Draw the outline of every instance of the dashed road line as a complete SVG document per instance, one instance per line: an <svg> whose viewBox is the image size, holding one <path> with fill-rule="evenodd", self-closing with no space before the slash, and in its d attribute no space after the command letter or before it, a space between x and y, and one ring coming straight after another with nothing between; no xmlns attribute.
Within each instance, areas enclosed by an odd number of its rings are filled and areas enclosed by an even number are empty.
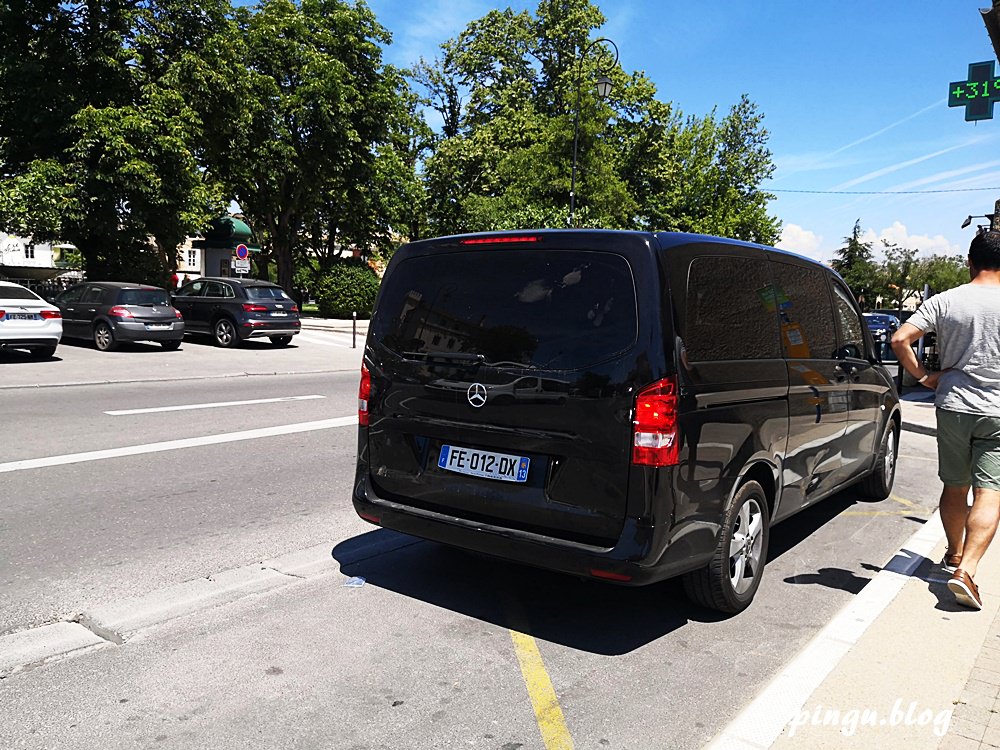
<svg viewBox="0 0 1000 750"><path fill-rule="evenodd" d="M0 473L49 467L151 453L235 442L246 440L320 430L353 425L357 425L357 416L343 417L214 435L173 440L132 446L0 463Z"/></svg>
<svg viewBox="0 0 1000 750"><path fill-rule="evenodd" d="M123 416L167 412L252 405L322 399L326 397L321 395L304 395L250 400L206 403L132 409L105 411L104 414L114 416Z"/></svg>

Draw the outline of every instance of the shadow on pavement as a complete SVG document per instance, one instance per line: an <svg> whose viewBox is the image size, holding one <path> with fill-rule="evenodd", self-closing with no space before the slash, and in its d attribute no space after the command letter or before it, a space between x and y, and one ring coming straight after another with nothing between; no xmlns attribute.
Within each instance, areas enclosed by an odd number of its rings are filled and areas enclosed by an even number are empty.
<svg viewBox="0 0 1000 750"><path fill-rule="evenodd" d="M625 587L542 570L466 552L383 528L348 539L331 550L345 576L366 578L366 583L501 627L530 631L531 636L579 650L602 655L624 655L656 640L690 622L711 623L727 621L728 616L696 606L686 598L679 578L644 587ZM774 560L809 537L831 519L858 502L857 496L842 492L776 526L771 534L769 560ZM796 582L817 583L858 592L869 579L850 580L820 571L821 580Z"/></svg>
<svg viewBox="0 0 1000 750"><path fill-rule="evenodd" d="M23 350L0 348L0 365L15 364L35 364L47 362L55 362L62 361L58 354L58 348L56 354L51 357L41 358L33 356L28 352Z"/></svg>

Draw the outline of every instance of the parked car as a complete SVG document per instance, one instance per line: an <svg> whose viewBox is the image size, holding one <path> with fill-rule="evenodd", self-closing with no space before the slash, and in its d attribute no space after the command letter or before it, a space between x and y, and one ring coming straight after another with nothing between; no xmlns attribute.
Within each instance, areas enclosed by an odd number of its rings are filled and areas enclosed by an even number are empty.
<svg viewBox="0 0 1000 750"><path fill-rule="evenodd" d="M187 333L211 335L218 346L233 347L250 338L267 337L274 346L286 346L301 329L299 308L280 286L269 282L249 279L220 277L205 277L181 286L173 295L173 303L185 317Z"/></svg>
<svg viewBox="0 0 1000 750"><path fill-rule="evenodd" d="M0 281L0 349L6 348L27 349L33 357L41 359L53 357L63 334L61 314L58 308L25 287L12 282Z"/></svg>
<svg viewBox="0 0 1000 750"><path fill-rule="evenodd" d="M901 324L899 320L896 316L877 313L863 313L865 321L868 328L871 332L876 343L888 341Z"/></svg>
<svg viewBox="0 0 1000 750"><path fill-rule="evenodd" d="M159 343L166 351L179 349L184 334L185 324L180 312L171 305L169 294L160 287L127 282L85 282L71 287L57 296L54 301L62 312L65 337L92 340L99 351L112 351L125 342L151 341Z"/></svg>
<svg viewBox="0 0 1000 750"><path fill-rule="evenodd" d="M772 525L848 486L871 498L886 498L893 484L901 416L893 380L877 358L854 296L835 271L789 252L725 239L691 234L553 230L449 237L406 244L395 253L385 274L369 329L359 387L359 446L353 502L358 515L372 523L493 556L619 584L640 585L679 575L693 601L728 613L749 606L761 581ZM524 377L533 381L526 399L500 399L503 387Z"/></svg>

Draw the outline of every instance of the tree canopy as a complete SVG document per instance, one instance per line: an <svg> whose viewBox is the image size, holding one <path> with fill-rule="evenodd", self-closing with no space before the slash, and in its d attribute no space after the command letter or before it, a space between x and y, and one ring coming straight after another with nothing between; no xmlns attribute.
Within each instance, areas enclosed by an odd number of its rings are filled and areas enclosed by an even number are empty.
<svg viewBox="0 0 1000 750"><path fill-rule="evenodd" d="M439 46L439 55L404 72L382 62L382 52L392 39L363 0L261 0L256 6L235 6L228 0L82 0L74 5L48 0L25 0L0 7L0 227L37 239L69 241L81 249L88 275L162 281L176 266L178 245L236 202L264 248L257 268L291 290L299 266L320 272L347 248L386 254L400 239L478 230L567 226L576 140L575 221L578 226L704 232L768 243L776 242L781 224L766 211L771 196L761 187L774 171L762 114L746 95L724 114L686 115L658 95L645 73L625 70L601 36L605 16L590 0L540 0L534 13L494 9ZM612 79L614 92L606 102L597 96L592 81L601 73Z"/></svg>

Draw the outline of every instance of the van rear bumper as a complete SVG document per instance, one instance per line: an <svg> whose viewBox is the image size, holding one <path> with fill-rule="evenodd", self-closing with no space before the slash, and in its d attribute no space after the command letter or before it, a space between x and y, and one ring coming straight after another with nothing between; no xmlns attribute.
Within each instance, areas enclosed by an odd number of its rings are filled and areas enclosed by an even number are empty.
<svg viewBox="0 0 1000 750"><path fill-rule="evenodd" d="M376 495L368 481L362 479L356 484L353 496L355 510L363 520L407 534L515 562L583 577L631 586L651 584L703 566L707 563L711 553L695 556L687 554L677 558L655 540L667 536L655 533L655 529L641 525L636 518L626 518L617 544L612 548L597 547L537 533L497 526L398 503Z"/></svg>

